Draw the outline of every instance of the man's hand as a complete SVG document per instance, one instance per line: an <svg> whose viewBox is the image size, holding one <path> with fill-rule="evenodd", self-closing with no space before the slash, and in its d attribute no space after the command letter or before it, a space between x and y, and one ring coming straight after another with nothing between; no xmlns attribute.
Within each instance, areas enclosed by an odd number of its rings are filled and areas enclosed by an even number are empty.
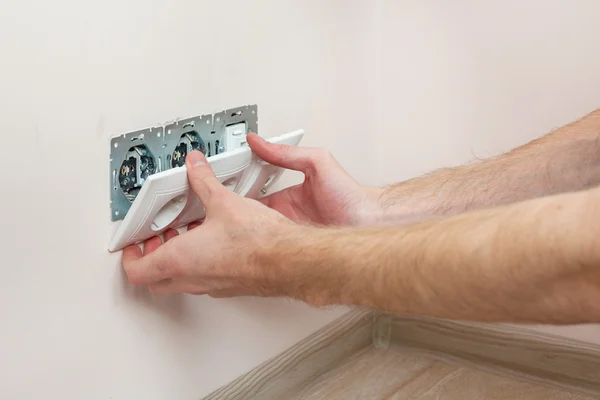
<svg viewBox="0 0 600 400"><path fill-rule="evenodd" d="M216 297L229 297L245 295L274 296L282 295L288 279L283 271L277 268L277 264L268 270L260 266L270 264L261 261L261 251L274 245L276 239L289 237L296 228L296 224L260 203L237 195L224 187L216 178L205 157L198 151L190 152L186 161L190 186L206 208L206 217L202 224L180 235L173 229L165 233L165 244L156 236L145 243L143 255L137 244L124 249L122 262L130 282L136 285L147 285L152 293L163 295L178 293L207 294Z"/></svg>
<svg viewBox="0 0 600 400"><path fill-rule="evenodd" d="M303 183L270 195L259 201L294 221L321 225L352 226L368 225L377 219L380 212L379 201L380 189L368 188L357 183L341 166L328 151L314 148L306 148L269 143L255 134L249 134L247 140L254 153L271 164L288 169L299 171L306 175Z"/></svg>

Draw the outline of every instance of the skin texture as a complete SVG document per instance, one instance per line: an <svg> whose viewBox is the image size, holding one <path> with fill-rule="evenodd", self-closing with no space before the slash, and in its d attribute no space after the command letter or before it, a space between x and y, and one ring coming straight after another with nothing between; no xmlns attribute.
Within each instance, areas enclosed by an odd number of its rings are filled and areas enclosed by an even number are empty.
<svg viewBox="0 0 600 400"><path fill-rule="evenodd" d="M191 152L185 161L191 186L206 208L206 217L202 224L194 224L183 236L172 230L166 233L164 245L159 237L148 240L143 250L133 245L123 251L123 265L131 284L148 286L151 292L162 295L178 293L206 294L216 297L247 296L289 296L315 305L346 304L370 307L386 311L466 320L504 322L569 323L600 322L600 258L597 241L600 236L600 191L594 187L600 182L600 111L595 111L587 116L504 155L469 165L437 171L424 177L383 188L367 188L354 181L333 158L324 150L271 145L252 134L247 139L254 152L270 163L305 173L304 183L257 201L241 198L220 185L201 152Z"/></svg>
<svg viewBox="0 0 600 400"><path fill-rule="evenodd" d="M598 247L600 228L594 216L600 216L600 191L594 190L553 196L510 205L421 222L400 227L392 227L324 229L302 238L283 237L273 248L266 249L262 265L277 265L279 259L291 260L285 265L292 271L304 268L302 278L307 281L304 285L288 289L297 297L316 305L337 304L351 304L370 307L393 313L405 313L464 320L491 322L526 322L562 324L600 321L600 257Z"/></svg>
<svg viewBox="0 0 600 400"><path fill-rule="evenodd" d="M600 183L600 109L585 116L542 137L504 154L472 164L438 170L425 176L416 178L384 188L381 193L380 204L383 210L375 218L374 224L412 222L435 216L456 214L481 208L502 205L544 196L595 187Z"/></svg>

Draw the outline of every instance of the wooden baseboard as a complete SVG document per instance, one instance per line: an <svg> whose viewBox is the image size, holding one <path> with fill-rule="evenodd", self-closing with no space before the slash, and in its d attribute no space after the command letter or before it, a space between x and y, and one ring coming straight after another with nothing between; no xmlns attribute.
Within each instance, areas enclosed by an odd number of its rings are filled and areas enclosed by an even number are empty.
<svg viewBox="0 0 600 400"><path fill-rule="evenodd" d="M371 311L357 310L350 312L339 318L278 356L271 359L208 396L207 400L279 399L286 398L285 394L299 390L304 384L323 372L333 368L347 358L372 344L372 328L375 316Z"/></svg>
<svg viewBox="0 0 600 400"><path fill-rule="evenodd" d="M378 323L390 324L391 343L419 350L431 356L446 361L494 373L513 377L596 397L600 396L600 346L532 330L522 327L449 321L424 318L394 316L380 319Z"/></svg>
<svg viewBox="0 0 600 400"><path fill-rule="evenodd" d="M208 396L209 400L224 399L275 399L286 398L286 394L298 392L317 376L334 368L353 355L368 348L379 349L392 345L405 347L447 362L542 384L600 398L600 346L531 330L521 327L460 322L407 316L392 316L365 310L355 310L346 314L296 345Z"/></svg>

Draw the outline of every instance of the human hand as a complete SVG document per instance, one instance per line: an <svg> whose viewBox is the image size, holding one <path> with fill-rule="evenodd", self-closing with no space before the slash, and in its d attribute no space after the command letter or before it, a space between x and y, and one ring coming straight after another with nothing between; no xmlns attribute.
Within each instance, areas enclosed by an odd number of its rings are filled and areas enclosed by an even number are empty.
<svg viewBox="0 0 600 400"><path fill-rule="evenodd" d="M268 250L283 238L292 237L300 227L280 214L257 201L242 197L224 187L217 179L202 153L196 150L187 155L186 164L190 186L205 207L206 216L202 224L180 235L174 230L166 231L164 245L158 236L145 242L144 252L135 244L124 249L122 263L130 282L135 285L147 285L152 293L163 295L178 293L207 294L213 297L229 297L246 295L277 296L289 294L285 284L291 281L284 270L285 263L275 262Z"/></svg>
<svg viewBox="0 0 600 400"><path fill-rule="evenodd" d="M351 226L368 225L377 218L380 212L379 199L380 189L368 188L357 183L342 167L329 152L323 149L307 148L270 143L255 134L248 134L247 140L253 152L266 162L281 167L302 172L306 176L303 183L272 194L260 199L262 203L275 210L294 221L324 225Z"/></svg>

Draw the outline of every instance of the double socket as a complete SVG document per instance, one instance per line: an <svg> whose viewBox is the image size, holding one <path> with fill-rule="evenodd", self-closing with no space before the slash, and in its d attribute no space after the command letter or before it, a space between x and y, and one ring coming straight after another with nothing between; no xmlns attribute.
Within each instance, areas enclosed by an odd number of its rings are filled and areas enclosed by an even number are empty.
<svg viewBox="0 0 600 400"><path fill-rule="evenodd" d="M213 114L196 116L161 125L119 135L110 139L110 205L112 221L123 220L145 181L151 175L174 168L182 167L189 152L196 150L202 151L207 158L222 153L234 150L246 144L245 136L250 132L258 133L258 105L249 105L226 110Z"/></svg>

